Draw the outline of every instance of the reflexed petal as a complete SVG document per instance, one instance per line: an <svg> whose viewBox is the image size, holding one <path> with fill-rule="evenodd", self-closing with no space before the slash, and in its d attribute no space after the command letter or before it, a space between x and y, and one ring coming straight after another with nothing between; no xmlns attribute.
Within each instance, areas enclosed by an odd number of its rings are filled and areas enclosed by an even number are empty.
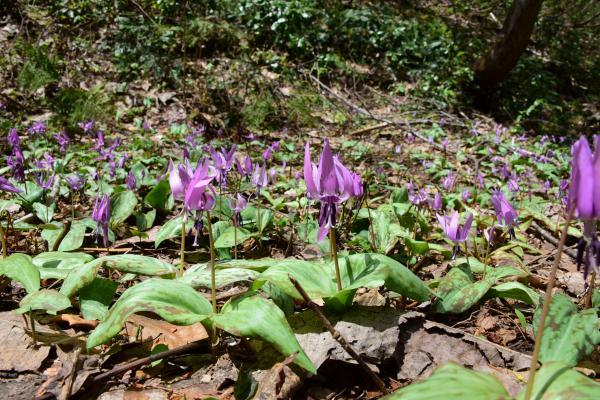
<svg viewBox="0 0 600 400"><path fill-rule="evenodd" d="M589 189L594 187L594 174L593 157L587 139L583 137L573 145L572 152L573 157L572 162L571 180L569 194L569 202L576 205L576 210L579 217L584 218L594 218L594 191Z"/></svg>
<svg viewBox="0 0 600 400"><path fill-rule="evenodd" d="M324 144L323 151L321 155L318 167L318 174L319 186L321 191L321 195L326 195L333 196L339 194L338 180L332 152L327 139L326 139Z"/></svg>
<svg viewBox="0 0 600 400"><path fill-rule="evenodd" d="M311 198L316 199L318 196L318 191L315 182L314 174L313 170L314 168L310 156L310 145L307 143L305 147L304 168L304 179L307 187L307 191Z"/></svg>

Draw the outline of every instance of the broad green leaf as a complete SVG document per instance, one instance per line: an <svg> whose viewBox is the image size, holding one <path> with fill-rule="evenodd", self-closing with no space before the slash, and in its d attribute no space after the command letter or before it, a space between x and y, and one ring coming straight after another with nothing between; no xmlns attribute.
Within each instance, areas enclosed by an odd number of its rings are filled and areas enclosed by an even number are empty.
<svg viewBox="0 0 600 400"><path fill-rule="evenodd" d="M235 268L217 268L215 274L216 286L219 288L236 282L245 281L252 281L260 274L252 269ZM211 274L210 263L195 265L185 271L184 275L180 278L178 280L188 284L195 288L211 288Z"/></svg>
<svg viewBox="0 0 600 400"><path fill-rule="evenodd" d="M32 259L33 264L40 270L40 279L65 279L69 272L73 269L83 265L94 259L91 255L84 253L71 253L56 251L58 252L49 252L41 253Z"/></svg>
<svg viewBox="0 0 600 400"><path fill-rule="evenodd" d="M541 400L565 400L569 399L584 400L596 400L600 398L600 383L596 382L573 369L569 365L558 362L550 362L545 364L537 371L530 399ZM519 394L516 400L524 400L525 394L524 388Z"/></svg>
<svg viewBox="0 0 600 400"><path fill-rule="evenodd" d="M509 395L501 383L494 377L487 373L473 371L453 363L449 363L440 367L427 379L413 383L383 398L385 400L425 400L430 399L459 400L501 400L510 399Z"/></svg>
<svg viewBox="0 0 600 400"><path fill-rule="evenodd" d="M110 220L112 225L118 225L125 221L128 217L132 215L137 204L137 198L134 192L127 190L114 195L111 199L110 206Z"/></svg>
<svg viewBox="0 0 600 400"><path fill-rule="evenodd" d="M212 320L216 326L238 336L259 338L271 344L284 355L288 356L294 353L298 353L294 362L311 373L316 373L316 369L299 344L286 319L284 314L272 301L264 299L255 293L248 293L238 298L231 300L225 304L219 314L213 315Z"/></svg>
<svg viewBox="0 0 600 400"><path fill-rule="evenodd" d="M270 210L262 208L256 208L252 206L249 206L241 212L241 216L245 227L248 223L249 224L254 226L258 232L263 233L266 228L273 222L273 214Z"/></svg>
<svg viewBox="0 0 600 400"><path fill-rule="evenodd" d="M4 259L0 260L0 275L4 275L11 279L20 283L26 290L30 294L39 290L40 288L40 273L36 266L32 262L31 258L25 254L15 253Z"/></svg>
<svg viewBox="0 0 600 400"><path fill-rule="evenodd" d="M143 232L151 228L154 222L156 215L156 210L154 209L146 213L139 213L135 214L136 222L136 226L139 231Z"/></svg>
<svg viewBox="0 0 600 400"><path fill-rule="evenodd" d="M417 255L421 255L427 253L429 250L429 244L425 241L421 241L413 240L409 238L405 238L404 241L405 245L410 249L413 254Z"/></svg>
<svg viewBox="0 0 600 400"><path fill-rule="evenodd" d="M64 279L64 280L59 292L69 298L73 296L83 288L91 283L95 279L101 264L89 262L79 267L72 269Z"/></svg>
<svg viewBox="0 0 600 400"><path fill-rule="evenodd" d="M491 288L486 295L486 297L491 298L498 297L502 298L515 299L526 303L530 305L538 305L541 296L533 289L517 281L511 281L509 282L502 283Z"/></svg>
<svg viewBox="0 0 600 400"><path fill-rule="evenodd" d="M204 320L212 311L211 303L190 286L182 282L155 278L141 282L126 290L110 309L106 317L91 333L87 341L87 348L92 348L106 342L119 333L128 317L132 314L140 312L152 312L171 323L179 325L190 325Z"/></svg>
<svg viewBox="0 0 600 400"><path fill-rule="evenodd" d="M239 245L249 238L256 235L243 228L239 227L237 229L237 238L236 236L235 227L231 226L221 233L215 241L214 246L216 248L230 248L234 246L234 238L235 240L235 244Z"/></svg>
<svg viewBox="0 0 600 400"><path fill-rule="evenodd" d="M45 225L51 222L54 215L56 205L53 202L49 207L41 203L35 202L32 206L37 218L41 220Z"/></svg>
<svg viewBox="0 0 600 400"><path fill-rule="evenodd" d="M43 189L34 183L30 181L26 181L25 184L18 183L14 183L14 186L22 190L16 198L17 202L22 205L29 203L33 203L40 200L43 194Z"/></svg>
<svg viewBox="0 0 600 400"><path fill-rule="evenodd" d="M63 252L75 250L80 248L84 241L86 228L88 227L88 223L83 221L75 221L71 226L69 231L60 243L58 250ZM48 241L48 248L53 248L55 242L62 232L62 225L60 229L44 229L42 232L42 238Z"/></svg>
<svg viewBox="0 0 600 400"><path fill-rule="evenodd" d="M419 301L426 301L432 297L432 292L421 280L402 264L384 255L367 253L352 255L339 259L342 286L344 291L351 290L361 287L377 287L385 285L389 289ZM289 295L297 299L301 298L288 278L291 274L307 292L311 298L325 298L337 295L337 285L335 277L335 269L333 261L326 263L287 259L288 260L273 261L270 268L263 272L258 279L271 282Z"/></svg>
<svg viewBox="0 0 600 400"><path fill-rule="evenodd" d="M436 311L442 313L454 313L459 314L469 309L483 298L490 289L500 280L507 277L518 276L523 276L524 272L518 269L506 266L490 269L480 281L474 281L472 274L466 264L462 264L451 269L448 273L440 282L438 289L436 293L442 300L437 303L436 307Z"/></svg>
<svg viewBox="0 0 600 400"><path fill-rule="evenodd" d="M588 309L578 312L577 307L566 295L556 294L552 298L549 312L545 324L540 353L540 361L544 363L552 361L559 361L574 366L581 358L590 354L600 342L600 320L595 309ZM534 314L533 327L536 334L541 314L541 304Z"/></svg>
<svg viewBox="0 0 600 400"><path fill-rule="evenodd" d="M163 276L177 273L177 268L170 264L157 258L133 254L123 254L121 255L115 255L100 257L90 262L90 264L103 264L105 268L114 269L123 272L149 276Z"/></svg>
<svg viewBox="0 0 600 400"><path fill-rule="evenodd" d="M108 309L118 286L118 283L109 279L97 277L88 285L80 291L79 296L80 309L84 318L90 320L102 320L108 312Z"/></svg>
<svg viewBox="0 0 600 400"><path fill-rule="evenodd" d="M180 215L167 222L162 226L157 234L155 241L155 249L165 240L180 236L181 236L183 217L184 216Z"/></svg>
<svg viewBox="0 0 600 400"><path fill-rule="evenodd" d="M169 197L170 191L170 187L168 181L165 179L163 179L152 188L149 193L145 196L144 201L148 204L154 208L158 210L165 210L167 207L167 202Z"/></svg>
<svg viewBox="0 0 600 400"><path fill-rule="evenodd" d="M20 314L35 310L43 310L49 314L55 315L59 311L69 308L71 304L68 298L55 290L49 289L41 289L41 290L31 293L24 297L19 304L21 306L14 311Z"/></svg>

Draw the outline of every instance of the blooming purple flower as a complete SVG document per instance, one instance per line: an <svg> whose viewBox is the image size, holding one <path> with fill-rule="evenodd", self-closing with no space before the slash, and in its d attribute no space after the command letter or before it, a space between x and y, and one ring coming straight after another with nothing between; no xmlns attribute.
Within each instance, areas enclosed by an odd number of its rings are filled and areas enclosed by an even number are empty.
<svg viewBox="0 0 600 400"><path fill-rule="evenodd" d="M8 141L9 145L13 148L20 145L20 139L16 128L12 128L9 130L8 137Z"/></svg>
<svg viewBox="0 0 600 400"><path fill-rule="evenodd" d="M76 173L77 174L73 174L66 177L65 180L72 191L78 191L82 189L84 185L85 181L81 175Z"/></svg>
<svg viewBox="0 0 600 400"><path fill-rule="evenodd" d="M409 201L411 201L414 205L419 206L420 206L429 202L429 198L428 193L423 189L421 189L416 192L410 192L408 195Z"/></svg>
<svg viewBox="0 0 600 400"><path fill-rule="evenodd" d="M12 185L7 179L1 176L0 177L0 191L3 191L13 193L19 193L22 191L21 190Z"/></svg>
<svg viewBox="0 0 600 400"><path fill-rule="evenodd" d="M254 168L254 170L252 174L252 182L258 191L261 191L260 190L268 185L268 180L265 166L263 165L256 164Z"/></svg>
<svg viewBox="0 0 600 400"><path fill-rule="evenodd" d="M137 181L135 176L133 173L133 171L129 171L126 177L125 182L129 190L134 191L136 190L137 186Z"/></svg>
<svg viewBox="0 0 600 400"><path fill-rule="evenodd" d="M438 220L445 234L455 245L453 251L453 258L455 257L459 243L466 241L473 221L473 216L470 212L466 218L464 225L461 227L459 224L459 214L456 210L452 216L446 215L442 216L438 214L437 215Z"/></svg>
<svg viewBox="0 0 600 400"><path fill-rule="evenodd" d="M441 210L443 207L443 200L441 195L438 191L434 196L433 199L428 200L430 208L435 211Z"/></svg>
<svg viewBox="0 0 600 400"><path fill-rule="evenodd" d="M145 131L150 131L152 129L150 123L149 124L148 120L144 120L142 125L142 129Z"/></svg>
<svg viewBox="0 0 600 400"><path fill-rule="evenodd" d="M194 173L191 177L185 189L184 200L184 209L191 211L206 211L212 209L215 204L215 200L213 190L210 185L215 176L215 171L209 164L208 159L202 164L199 162Z"/></svg>
<svg viewBox="0 0 600 400"><path fill-rule="evenodd" d="M490 199L495 210L497 218L499 224L507 227L512 238L515 239L514 227L518 221L518 215L515 210L500 190L495 190L492 195Z"/></svg>
<svg viewBox="0 0 600 400"><path fill-rule="evenodd" d="M401 146L402 145L398 144L394 147L394 150L395 154L400 154L401 152Z"/></svg>
<svg viewBox="0 0 600 400"><path fill-rule="evenodd" d="M234 159L234 155L237 147L238 146L234 144L229 151L222 147L221 150L217 152L211 146L210 149L211 155L213 162L214 166L218 172L217 180L222 186L226 186L227 180L227 174L231 169L233 165Z"/></svg>
<svg viewBox="0 0 600 400"><path fill-rule="evenodd" d="M252 162L251 157L247 155L244 160L243 166L242 163L236 158L235 160L236 168L241 177L247 177L251 175L252 173Z"/></svg>
<svg viewBox="0 0 600 400"><path fill-rule="evenodd" d="M305 149L304 168L304 177L307 189L307 195L310 199L319 200L321 204L319 219L318 240L321 241L327 234L330 228L335 227L338 209L338 205L349 198L353 193L353 179L349 170L336 158L333 155L327 139L325 139L323 149L318 166L313 164L310 155L310 146L307 142Z"/></svg>
<svg viewBox="0 0 600 400"><path fill-rule="evenodd" d="M65 153L66 149L66 148L69 144L70 140L68 136L65 131L61 131L61 132L55 135L54 136L55 139L60 146L60 151Z"/></svg>
<svg viewBox="0 0 600 400"><path fill-rule="evenodd" d="M513 174L509 180L508 184L508 188L510 192L514 193L518 193L520 190L520 188L516 174Z"/></svg>
<svg viewBox="0 0 600 400"><path fill-rule="evenodd" d="M55 177L56 175L54 171L54 161L52 157L46 152L43 160L35 160L35 166L34 179L36 182L42 189L47 190L53 186Z"/></svg>
<svg viewBox="0 0 600 400"><path fill-rule="evenodd" d="M234 226L239 226L241 222L241 218L240 214L247 206L247 200L243 196L238 193L235 198L229 200L230 207L233 211L233 215L232 217Z"/></svg>
<svg viewBox="0 0 600 400"><path fill-rule="evenodd" d="M446 175L442 181L442 185L443 187L446 191L450 191L453 189L456 179L456 174L452 171Z"/></svg>
<svg viewBox="0 0 600 400"><path fill-rule="evenodd" d="M300 171L295 171L294 175L294 179L297 181L301 180L302 178L302 172Z"/></svg>
<svg viewBox="0 0 600 400"><path fill-rule="evenodd" d="M42 122L44 121L37 121L37 122L30 126L27 131L31 134L34 135L42 135L46 132L47 128L47 126Z"/></svg>
<svg viewBox="0 0 600 400"><path fill-rule="evenodd" d="M93 129L95 121L93 120L89 121L87 121L81 122L77 124L83 131L83 132L87 134L89 132Z"/></svg>
<svg viewBox="0 0 600 400"><path fill-rule="evenodd" d="M478 188L483 189L485 188L485 183L484 178L481 172L478 172L477 177L476 183L478 187Z"/></svg>
<svg viewBox="0 0 600 400"><path fill-rule="evenodd" d="M575 215L584 221L584 235L580 240L578 246L577 263L579 268L584 262L584 280L591 270L600 273L598 266L600 262L600 242L597 237L596 228L596 222L600 217L600 135L595 135L594 140L594 153L590 148L587 138L583 137L573 144L572 151L571 173L567 204L569 209L574 208Z"/></svg>
<svg viewBox="0 0 600 400"><path fill-rule="evenodd" d="M95 205L92 214L92 220L96 222L97 226L94 232L95 236L101 235L103 240L103 246L108 248L108 233L110 217L110 197L106 194L105 194L96 198Z"/></svg>
<svg viewBox="0 0 600 400"><path fill-rule="evenodd" d="M483 233L486 240L489 244L490 247L493 247L494 245L495 228L496 227L492 226L485 229L484 229Z"/></svg>
<svg viewBox="0 0 600 400"><path fill-rule="evenodd" d="M467 189L465 189L461 194L461 196L464 202L468 202L471 196L470 191Z"/></svg>

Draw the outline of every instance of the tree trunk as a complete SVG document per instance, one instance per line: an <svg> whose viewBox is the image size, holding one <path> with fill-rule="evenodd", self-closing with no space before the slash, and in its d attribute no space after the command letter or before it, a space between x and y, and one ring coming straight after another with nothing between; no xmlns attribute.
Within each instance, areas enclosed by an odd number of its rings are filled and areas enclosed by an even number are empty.
<svg viewBox="0 0 600 400"><path fill-rule="evenodd" d="M473 68L475 73L475 80L482 89L492 89L503 81L516 64L519 58L526 48L533 30L536 21L540 11L543 0L513 0L510 10L504 22L502 33L502 37L488 54L476 62Z"/></svg>

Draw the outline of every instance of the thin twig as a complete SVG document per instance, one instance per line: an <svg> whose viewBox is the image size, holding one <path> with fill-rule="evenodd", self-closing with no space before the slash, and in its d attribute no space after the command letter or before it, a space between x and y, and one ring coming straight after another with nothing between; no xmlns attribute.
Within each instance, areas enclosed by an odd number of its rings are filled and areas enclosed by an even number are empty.
<svg viewBox="0 0 600 400"><path fill-rule="evenodd" d="M551 243L555 246L559 245L559 240L554 237L551 233L539 225L537 222L533 221L531 227L545 239ZM576 251L570 248L564 248L563 251L565 253L575 260L577 259L577 255Z"/></svg>
<svg viewBox="0 0 600 400"><path fill-rule="evenodd" d="M297 280L290 276L289 279L308 305L317 315L326 329L330 332L332 336L340 345L361 367L383 393L388 394L389 392L384 383L369 367L356 351L348 344L344 337L339 333L322 312L317 304L313 302Z"/></svg>

